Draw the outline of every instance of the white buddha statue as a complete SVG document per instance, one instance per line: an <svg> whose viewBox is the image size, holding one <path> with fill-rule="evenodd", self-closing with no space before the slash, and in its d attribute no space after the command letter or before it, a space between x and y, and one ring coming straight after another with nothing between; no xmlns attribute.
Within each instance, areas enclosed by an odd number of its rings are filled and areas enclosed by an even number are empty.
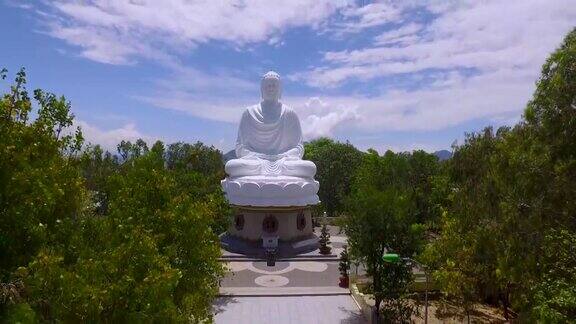
<svg viewBox="0 0 576 324"><path fill-rule="evenodd" d="M268 72L263 76L261 84L262 101L258 104L247 108L241 117L236 145L237 158L227 162L224 168L229 177L222 181L222 186L228 200L232 205L243 206L307 206L316 204L320 201L317 195L319 184L314 178L316 167L313 162L302 160L304 152L301 127L297 116L293 110L279 101L281 94L281 84L279 75L274 72Z"/></svg>
<svg viewBox="0 0 576 324"><path fill-rule="evenodd" d="M286 176L313 179L316 172L316 167L313 162L302 160L304 151L301 127L298 117L292 109L279 101L281 97L281 84L279 75L271 71L263 76L261 83L262 101L258 104L247 108L243 114L240 123L236 145L236 152L237 158L227 162L224 169L230 178L249 176L262 176L273 177Z"/></svg>

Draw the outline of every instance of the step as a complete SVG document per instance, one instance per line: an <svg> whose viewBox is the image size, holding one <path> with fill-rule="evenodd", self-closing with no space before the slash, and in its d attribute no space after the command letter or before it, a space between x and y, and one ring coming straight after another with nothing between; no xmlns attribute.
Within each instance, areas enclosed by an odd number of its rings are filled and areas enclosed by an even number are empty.
<svg viewBox="0 0 576 324"><path fill-rule="evenodd" d="M287 262L310 261L339 261L339 257L333 253L328 255L305 255L293 256L285 258L280 257L275 259L276 262ZM230 261L239 262L266 262L267 260L266 258L262 258L250 256L238 255L231 255L218 258L218 261L223 262L232 262Z"/></svg>
<svg viewBox="0 0 576 324"><path fill-rule="evenodd" d="M219 296L251 297L266 296L319 296L342 295L350 295L350 290L347 288L343 288L335 286L328 287L220 287Z"/></svg>

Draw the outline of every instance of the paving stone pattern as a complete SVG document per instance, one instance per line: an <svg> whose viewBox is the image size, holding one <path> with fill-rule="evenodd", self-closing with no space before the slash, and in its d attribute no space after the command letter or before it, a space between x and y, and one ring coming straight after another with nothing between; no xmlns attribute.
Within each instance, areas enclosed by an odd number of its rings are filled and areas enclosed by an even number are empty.
<svg viewBox="0 0 576 324"><path fill-rule="evenodd" d="M338 269L339 263L336 259L346 241L346 237L337 233L337 228L330 228L334 257L323 259L317 250L283 261L276 262L274 266L268 266L265 261L249 258L242 260L232 253L224 253L224 261L230 270L221 283L221 296L214 305L215 319L216 323L292 323L296 324L317 323L364 323L357 305L347 290L338 286L340 275Z"/></svg>
<svg viewBox="0 0 576 324"><path fill-rule="evenodd" d="M276 275L286 277L289 281L285 286L292 287L290 286L301 287L338 286L339 281L338 262L334 261L329 262L311 261L294 261L292 262L280 262L274 267L267 267L271 269L266 271L266 262L230 262L228 266L238 269L242 268L243 270L229 273L221 282L221 287L258 287L261 286L254 281L259 277L265 275Z"/></svg>

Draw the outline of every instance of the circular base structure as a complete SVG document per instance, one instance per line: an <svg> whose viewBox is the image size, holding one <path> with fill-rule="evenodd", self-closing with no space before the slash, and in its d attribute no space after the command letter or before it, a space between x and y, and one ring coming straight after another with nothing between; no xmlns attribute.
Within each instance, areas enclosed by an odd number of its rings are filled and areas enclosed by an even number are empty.
<svg viewBox="0 0 576 324"><path fill-rule="evenodd" d="M319 203L319 198L317 194L319 189L319 182L313 179L288 176L244 176L246 177L228 178L221 181L222 188L229 203L233 205L261 207L274 206L283 207L315 205Z"/></svg>
<svg viewBox="0 0 576 324"><path fill-rule="evenodd" d="M262 242L246 240L229 234L230 233L225 233L220 236L221 247L228 252L235 254L239 254L245 257L266 259L266 249L262 247ZM276 258L288 258L297 256L306 253L311 253L319 248L318 237L314 234L311 235L290 241L279 241L276 251Z"/></svg>
<svg viewBox="0 0 576 324"><path fill-rule="evenodd" d="M234 219L227 232L232 236L250 241L261 242L263 237L276 237L281 241L292 241L300 238L312 236L313 232L311 213L310 207L306 206L302 207L260 207L236 206Z"/></svg>

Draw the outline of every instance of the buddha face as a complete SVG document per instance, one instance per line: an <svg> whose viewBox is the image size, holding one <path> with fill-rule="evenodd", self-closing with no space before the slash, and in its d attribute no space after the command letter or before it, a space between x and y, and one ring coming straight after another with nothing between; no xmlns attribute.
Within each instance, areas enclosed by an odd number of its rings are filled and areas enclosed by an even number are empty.
<svg viewBox="0 0 576 324"><path fill-rule="evenodd" d="M281 96L281 87L279 78L275 76L266 76L262 79L261 88L262 99L266 101L278 101Z"/></svg>

